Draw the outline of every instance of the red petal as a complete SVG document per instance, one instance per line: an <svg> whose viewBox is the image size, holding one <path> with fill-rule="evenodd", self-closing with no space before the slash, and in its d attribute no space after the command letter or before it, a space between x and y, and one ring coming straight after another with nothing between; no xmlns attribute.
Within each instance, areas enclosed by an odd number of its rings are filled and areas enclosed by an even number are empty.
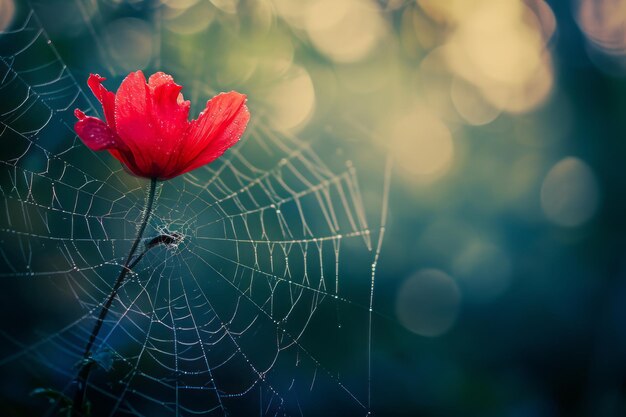
<svg viewBox="0 0 626 417"><path fill-rule="evenodd" d="M80 120L76 122L74 128L77 134L80 138L91 150L98 151L115 147L117 144L117 135L103 121L94 117L86 116L81 111L75 111L75 113Z"/></svg>
<svg viewBox="0 0 626 417"><path fill-rule="evenodd" d="M127 150L113 149L109 149L109 153L122 163L122 165L126 172L130 173L137 176L146 176L142 172L138 170L133 156L131 152Z"/></svg>
<svg viewBox="0 0 626 417"><path fill-rule="evenodd" d="M149 87L153 89L161 85L173 82L174 81L172 76L163 72L156 72L149 77L148 83Z"/></svg>
<svg viewBox="0 0 626 417"><path fill-rule="evenodd" d="M250 117L248 110L245 104L246 96L235 91L227 93L222 93L208 101L205 110L199 115L198 119L191 122L187 133L182 156L188 161L181 160L182 170L172 176L183 174L213 161L219 157L239 140L245 129Z"/></svg>
<svg viewBox="0 0 626 417"><path fill-rule="evenodd" d="M90 74L88 81L88 85L96 98L99 100L102 105L107 124L115 131L115 94L107 90L101 83L107 79L97 74Z"/></svg>
<svg viewBox="0 0 626 417"><path fill-rule="evenodd" d="M189 123L188 116L190 105L190 101L183 101L180 92L182 87L174 82L172 77L166 74L160 72L151 76L148 84L152 92L152 116L158 131L159 137L167 142L180 143Z"/></svg>
<svg viewBox="0 0 626 417"><path fill-rule="evenodd" d="M75 130L88 147L93 150L106 149L130 171L139 176L163 179L172 178L213 161L238 141L245 129L250 117L245 102L246 96L235 92L218 95L208 102L206 108L195 121L188 123L189 101L184 100L180 92L182 87L176 84L170 75L160 72L152 75L147 84L143 72L137 71L128 75L121 84L116 95L108 91L101 84L104 78L94 74L90 76L88 83L94 94L102 104L107 122L88 116L78 109L74 113L79 120L75 126Z"/></svg>
<svg viewBox="0 0 626 417"><path fill-rule="evenodd" d="M106 149L119 161L123 164L124 168L131 171L136 175L141 175L141 172L137 171L133 156L129 149L122 143L114 131L105 123L101 120L94 117L87 116L77 108L74 113L79 120L75 124L74 128L77 134L84 143L93 151L100 151Z"/></svg>
<svg viewBox="0 0 626 417"><path fill-rule="evenodd" d="M155 139L157 135L150 116L151 110L150 90L141 71L137 71L129 74L122 82L115 96L115 111L116 129L119 137L131 151L137 164L136 171L141 171L147 176L151 175L154 162L153 155L158 154L158 149L155 150Z"/></svg>
<svg viewBox="0 0 626 417"><path fill-rule="evenodd" d="M152 112L151 116L157 131L157 136L156 140L161 150L154 158L159 168L161 178L169 172L178 170L177 165L180 153L184 151L181 146L184 135L189 126L188 115L190 107L190 102L184 100L180 92L182 87L174 82L172 76L159 72L150 77L148 84L152 93Z"/></svg>

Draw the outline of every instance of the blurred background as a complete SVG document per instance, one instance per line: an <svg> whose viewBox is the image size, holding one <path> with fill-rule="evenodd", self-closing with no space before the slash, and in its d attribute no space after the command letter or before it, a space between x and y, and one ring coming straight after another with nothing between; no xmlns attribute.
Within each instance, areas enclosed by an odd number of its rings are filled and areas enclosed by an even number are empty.
<svg viewBox="0 0 626 417"><path fill-rule="evenodd" d="M105 74L112 90L129 71L162 69L174 75L197 113L211 93L235 89L248 94L251 111L267 129L310 141L321 155L338 155L354 164L368 218L378 224L388 160L392 166L386 230L376 271L371 340L371 412L375 415L471 416L617 416L626 414L626 276L624 227L626 210L624 162L626 147L626 0L545 1L541 0L55 0L28 3L14 0L0 0L0 30L15 29L32 10L80 86L90 72ZM303 409L303 415L354 415L347 409L324 407L325 397L314 398L325 414ZM370 287L369 276L347 272L340 278L349 285ZM365 340L349 352L362 359L369 345ZM29 304L20 304L20 315L28 316ZM21 303L38 303L25 295ZM352 258L354 264L371 261Z"/></svg>

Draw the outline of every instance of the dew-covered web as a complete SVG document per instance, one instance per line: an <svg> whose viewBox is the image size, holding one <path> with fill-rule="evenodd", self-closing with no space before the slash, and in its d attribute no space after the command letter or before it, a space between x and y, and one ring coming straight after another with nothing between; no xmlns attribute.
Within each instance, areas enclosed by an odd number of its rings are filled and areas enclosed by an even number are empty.
<svg viewBox="0 0 626 417"><path fill-rule="evenodd" d="M162 234L177 237L149 251L123 284L95 344L99 366L92 374L88 391L94 415L136 414L149 416L209 414L226 415L321 415L340 410L363 416L370 411L372 309L375 273L384 230L386 185L374 191L380 195L378 217L367 216L355 167L334 152L321 158L312 140L277 133L255 118L241 142L216 163L158 186L156 205L144 237L147 241ZM100 109L63 58L32 10L0 36L0 131L2 144L0 166L0 270L4 284L2 326L2 396L17 409L38 406L52 414L44 400L27 396L33 388L53 388L70 395L87 339L134 240L146 198L146 181L129 176L109 154L90 152L73 133L74 107L96 116ZM8 383L19 373L21 384Z"/></svg>

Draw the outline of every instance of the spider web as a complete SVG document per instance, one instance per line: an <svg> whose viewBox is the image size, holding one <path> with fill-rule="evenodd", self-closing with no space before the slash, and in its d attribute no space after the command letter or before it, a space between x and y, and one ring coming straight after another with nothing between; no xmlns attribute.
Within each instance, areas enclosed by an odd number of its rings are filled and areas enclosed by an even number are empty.
<svg viewBox="0 0 626 417"><path fill-rule="evenodd" d="M372 227L361 193L355 168L337 154L319 156L312 141L277 133L255 118L241 142L212 165L158 185L156 205L144 238L175 233L183 238L149 251L121 287L94 346L101 366L92 373L88 391L94 415L315 415L346 412L357 415L370 414L372 308L376 267L383 237L389 174L385 172L381 209ZM2 302L2 398L14 410L32 410L35 405L52 415L52 408L27 396L36 387L53 387L71 396L76 369L95 321L134 240L145 203L146 182L128 175L111 156L89 151L73 133L74 107L96 116L99 110L59 53L32 9L13 29L0 34L0 132L2 143L0 163L0 274L5 284Z"/></svg>

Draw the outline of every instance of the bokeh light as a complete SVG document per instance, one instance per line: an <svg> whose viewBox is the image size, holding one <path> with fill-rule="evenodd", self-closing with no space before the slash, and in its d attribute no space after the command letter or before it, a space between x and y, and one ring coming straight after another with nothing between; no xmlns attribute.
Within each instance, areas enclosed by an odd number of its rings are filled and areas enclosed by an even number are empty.
<svg viewBox="0 0 626 417"><path fill-rule="evenodd" d="M573 157L567 157L555 164L546 175L541 188L541 205L547 218L558 225L572 227L581 225L590 219L596 210L599 198L599 192L596 178L590 167L580 159Z"/></svg>
<svg viewBox="0 0 626 417"><path fill-rule="evenodd" d="M488 124L495 120L501 112L499 108L494 106L488 102L478 88L462 79L457 77L453 81L451 85L451 98L458 113L468 124L478 126Z"/></svg>
<svg viewBox="0 0 626 417"><path fill-rule="evenodd" d="M580 28L589 41L590 47L587 52L591 60L602 70L617 75L623 75L626 71L626 32L624 28L626 24L626 0L577 0L577 10L574 11Z"/></svg>
<svg viewBox="0 0 626 417"><path fill-rule="evenodd" d="M423 105L417 105L412 111L393 121L387 132L380 135L387 141L398 164L402 170L418 182L427 183L432 182L446 173L451 166L454 156L454 145L449 128L431 111Z"/></svg>
<svg viewBox="0 0 626 417"><path fill-rule="evenodd" d="M216 7L222 11L233 14L237 12L237 6L239 2L238 0L210 0L211 3Z"/></svg>
<svg viewBox="0 0 626 417"><path fill-rule="evenodd" d="M6 30L12 22L15 12L15 5L13 0L0 0L0 31Z"/></svg>
<svg viewBox="0 0 626 417"><path fill-rule="evenodd" d="M333 60L340 62L352 62L363 58L380 42L385 34L385 23L375 2L368 0L321 0L311 2L307 9L306 20L306 30L313 44L324 54Z"/></svg>
<svg viewBox="0 0 626 417"><path fill-rule="evenodd" d="M114 61L115 67L122 71L130 72L139 68L144 68L151 62L153 51L153 38L150 27L143 20L134 18L121 18L108 24L105 30L105 40L111 57Z"/></svg>
<svg viewBox="0 0 626 417"><path fill-rule="evenodd" d="M215 9L208 1L195 1L182 4L178 2L168 2L164 12L164 23L166 28L171 31L180 34L187 35L199 32L206 29L211 23L215 15Z"/></svg>
<svg viewBox="0 0 626 417"><path fill-rule="evenodd" d="M281 130L295 130L303 125L308 121L312 114L315 106L315 92L311 78L307 71L303 68L298 66L293 66L283 77L280 81L271 86L267 98L268 110L270 113L269 119L274 127Z"/></svg>
<svg viewBox="0 0 626 417"><path fill-rule="evenodd" d="M162 3L168 7L166 8L181 9L188 9L202 1L200 0L161 0Z"/></svg>
<svg viewBox="0 0 626 417"><path fill-rule="evenodd" d="M502 1L498 0L483 0L476 2L436 2L426 0L418 2L431 17L446 23L451 29L444 46L444 54L451 71L477 88L492 108L490 114L500 109L511 112L526 112L537 106L547 98L554 82L550 55L546 50L546 45L555 30L555 20L548 5L540 0L533 2L535 11L521 0ZM490 119L483 115L474 120L463 103L476 101L475 92L466 88L457 88L454 94L457 107L464 118L469 117L469 124L480 123Z"/></svg>
<svg viewBox="0 0 626 417"><path fill-rule="evenodd" d="M509 255L496 245L483 239L473 239L468 242L453 260L453 273L459 282L467 298L476 301L490 301L503 294L510 285L512 264Z"/></svg>
<svg viewBox="0 0 626 417"><path fill-rule="evenodd" d="M615 55L622 55L626 54L626 32L624 28L626 24L626 1L620 0L579 0L577 17L579 25L589 40L596 46L608 54Z"/></svg>
<svg viewBox="0 0 626 417"><path fill-rule="evenodd" d="M453 279L442 271L434 269L424 269L407 279L402 285L397 294L396 305L396 313L399 320L407 329L419 335L431 337L441 336L449 330L455 322L460 305L461 293L457 285Z"/></svg>

